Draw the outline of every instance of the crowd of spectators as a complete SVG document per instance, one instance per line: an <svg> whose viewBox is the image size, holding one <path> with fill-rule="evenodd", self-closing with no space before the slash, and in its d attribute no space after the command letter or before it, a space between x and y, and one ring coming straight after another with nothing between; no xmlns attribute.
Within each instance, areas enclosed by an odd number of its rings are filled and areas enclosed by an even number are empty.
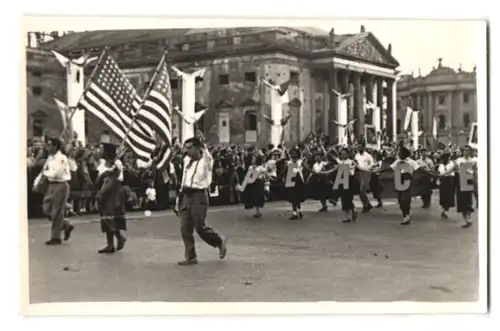
<svg viewBox="0 0 500 331"><path fill-rule="evenodd" d="M291 147L270 145L265 148L259 149L252 146L220 145L208 147L214 159L213 176L210 204L236 204L241 202L240 195L236 187L241 184L254 155L259 154L265 157L266 161L273 160L277 177L271 184L270 194L267 198L273 200L280 200L286 169L286 162ZM175 198L175 191L180 185L179 181L182 176L182 150L180 144L174 144L170 166L160 173L141 165L131 152L125 151L121 159L124 166L124 185L128 192L128 206L130 210L145 208L146 200L146 190L150 187L155 187L157 200L154 209L167 209ZM69 159L70 163L72 178L70 185L71 193L69 201L70 213L81 214L97 212L97 206L94 197L96 191L93 184L97 176L97 170L102 151L99 144L92 144L85 146L78 142L72 141L65 146L65 152ZM27 157L28 213L29 217L39 217L43 214L41 208L43 196L32 191L33 182L42 169L47 156L43 140L28 140ZM302 156L306 157L311 166L316 156L320 156L330 160L336 156L340 147L334 142L330 143L324 134L313 134L295 147L301 150ZM369 150L376 160L393 160L397 152L397 143L391 143L386 139L380 150ZM436 165L443 150L437 150L433 152L420 149L413 152L413 158L418 159L424 154L434 160ZM452 157L457 157L460 153L459 149L452 149ZM354 147L358 145L358 141L351 141L350 146Z"/></svg>

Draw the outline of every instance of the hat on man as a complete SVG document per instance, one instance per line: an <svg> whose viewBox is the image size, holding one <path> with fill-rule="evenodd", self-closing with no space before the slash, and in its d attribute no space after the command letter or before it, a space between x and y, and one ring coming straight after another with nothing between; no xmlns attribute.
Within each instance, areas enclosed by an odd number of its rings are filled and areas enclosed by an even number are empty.
<svg viewBox="0 0 500 331"><path fill-rule="evenodd" d="M117 150L117 146L111 143L102 143L103 149L103 151L105 155L111 157L115 157L116 155Z"/></svg>

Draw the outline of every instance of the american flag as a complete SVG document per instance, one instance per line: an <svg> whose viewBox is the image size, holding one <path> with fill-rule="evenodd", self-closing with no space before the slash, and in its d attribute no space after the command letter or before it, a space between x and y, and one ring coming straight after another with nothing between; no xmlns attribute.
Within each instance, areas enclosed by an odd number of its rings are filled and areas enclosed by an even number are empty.
<svg viewBox="0 0 500 331"><path fill-rule="evenodd" d="M158 158L157 168L162 168L165 164L169 157L171 152L172 134L172 94L165 53L158 66L149 90L144 97L144 101L138 115L138 120L146 124L153 129L159 138L163 140L163 145L161 149L161 153Z"/></svg>
<svg viewBox="0 0 500 331"><path fill-rule="evenodd" d="M151 128L146 123L142 123L140 119L134 120L140 106L141 98L133 86L123 74L116 63L110 55L104 50L92 76L91 75L89 84L77 106L92 113L111 129L116 135L123 139L126 137L125 143L136 155L140 159L145 162L149 162L151 154L155 149L155 142Z"/></svg>

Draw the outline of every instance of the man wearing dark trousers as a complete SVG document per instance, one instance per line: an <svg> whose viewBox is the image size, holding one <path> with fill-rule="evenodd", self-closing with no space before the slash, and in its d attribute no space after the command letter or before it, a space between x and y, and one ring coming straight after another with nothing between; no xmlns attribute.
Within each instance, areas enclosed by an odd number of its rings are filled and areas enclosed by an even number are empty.
<svg viewBox="0 0 500 331"><path fill-rule="evenodd" d="M176 204L176 209L180 218L181 224L181 233L185 248L185 260L179 262L178 265L193 265L198 263L193 233L194 229L204 241L211 246L219 249L219 256L222 260L227 254L226 240L205 223L209 203L208 190L212 180L213 159L203 142L203 136L199 132L196 137L188 139L184 144L184 148L187 154L184 159L184 166L179 197Z"/></svg>
<svg viewBox="0 0 500 331"><path fill-rule="evenodd" d="M64 219L66 208L66 204L70 191L68 182L71 180L71 176L68 158L61 152L62 142L56 138L54 139L49 139L47 143L47 147L49 154L48 158L38 179L37 182L41 181L43 176L48 182L48 187L43 200L43 211L49 218L52 224L51 231L51 238L44 244L49 245L59 245L62 243L61 238L61 233L64 232L64 240L68 241L74 228L73 225Z"/></svg>

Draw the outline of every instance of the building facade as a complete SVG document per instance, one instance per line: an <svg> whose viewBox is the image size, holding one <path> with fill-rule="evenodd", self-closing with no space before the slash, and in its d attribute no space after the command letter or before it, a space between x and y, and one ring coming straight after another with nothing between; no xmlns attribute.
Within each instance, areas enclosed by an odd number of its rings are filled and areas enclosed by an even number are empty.
<svg viewBox="0 0 500 331"><path fill-rule="evenodd" d="M312 28L264 27L258 28L194 29L107 31L72 33L40 47L74 58L88 51L97 56L105 46L109 46L111 54L139 92L143 93L151 78L164 49L168 49L168 62L183 71L188 71L203 67L208 68L203 80L196 84L196 109L208 108L200 122L209 143L256 144L262 146L269 142L270 127L262 115L270 115L270 89L259 82L264 78L278 84L291 80L299 83L289 86L289 102L283 106L283 115L292 114L285 130L285 143L294 144L304 139L312 132L327 132L331 137L336 137L337 97L332 89L342 93L352 92L348 98L348 119L358 118L355 129L357 134L363 133L365 123L372 123L371 114L365 111L366 101L377 102L385 114L382 127L386 127L389 135L396 129L396 68L400 65L391 54L391 46L385 47L369 32L362 27L358 34L336 35L333 28L329 33ZM93 131L103 130L102 125L90 113L87 117L89 129L88 142L96 140L99 134ZM181 104L181 80L171 71L171 82L174 104ZM174 132L180 130L179 118L174 116Z"/></svg>
<svg viewBox="0 0 500 331"><path fill-rule="evenodd" d="M28 139L43 136L47 131L56 134L60 133L63 127L63 121L60 112L55 103L53 98L55 97L66 103L66 83L64 70L51 52L45 50L34 48L27 48L26 53L27 72L26 79L26 85L27 96L26 100L27 112L27 135Z"/></svg>
<svg viewBox="0 0 500 331"><path fill-rule="evenodd" d="M438 59L438 65L426 76L414 77L410 75L402 76L397 85L398 101L397 99L398 117L397 121L398 133L401 137L405 136L403 129L407 106L420 111L419 118L419 129L423 131L419 141L421 145L434 147L439 144L446 145L450 143L461 145L467 144L472 125L477 119L476 80L475 68L472 72L464 71L460 68L456 70L442 65L442 59ZM436 125L437 139L433 139L433 126Z"/></svg>

